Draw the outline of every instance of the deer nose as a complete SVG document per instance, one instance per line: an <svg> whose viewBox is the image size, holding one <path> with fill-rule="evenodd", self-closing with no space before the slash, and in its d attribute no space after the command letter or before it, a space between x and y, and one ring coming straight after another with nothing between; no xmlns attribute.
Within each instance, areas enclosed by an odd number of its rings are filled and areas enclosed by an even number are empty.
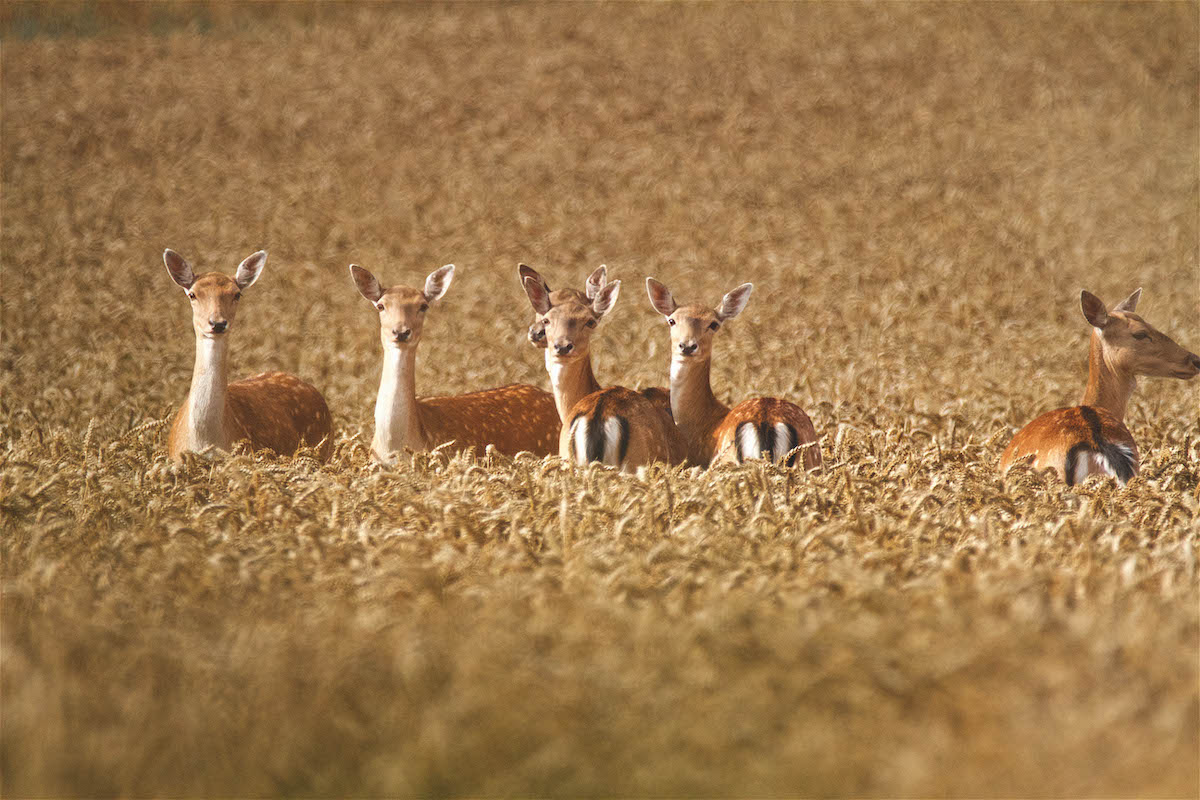
<svg viewBox="0 0 1200 800"><path fill-rule="evenodd" d="M683 355L692 355L698 350L698 343L694 342L686 342L684 343L680 343L679 347L680 351Z"/></svg>
<svg viewBox="0 0 1200 800"><path fill-rule="evenodd" d="M1195 354L1191 354L1189 360L1192 367L1200 371L1200 355Z"/></svg>
<svg viewBox="0 0 1200 800"><path fill-rule="evenodd" d="M213 332L218 334L223 333L227 330L228 322L225 320L214 321L210 320L210 324Z"/></svg>
<svg viewBox="0 0 1200 800"><path fill-rule="evenodd" d="M411 336L411 329L393 329L392 333L397 342L405 342L409 340Z"/></svg>
<svg viewBox="0 0 1200 800"><path fill-rule="evenodd" d="M555 344L555 353L560 356L569 354L574 348L573 343L568 343L564 344Z"/></svg>

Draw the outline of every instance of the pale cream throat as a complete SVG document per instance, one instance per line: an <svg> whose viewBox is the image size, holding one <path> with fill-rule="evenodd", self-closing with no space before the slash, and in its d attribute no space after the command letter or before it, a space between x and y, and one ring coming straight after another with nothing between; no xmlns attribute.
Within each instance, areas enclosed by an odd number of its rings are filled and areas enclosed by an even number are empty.
<svg viewBox="0 0 1200 800"><path fill-rule="evenodd" d="M419 448L421 443L415 440L421 437L420 415L415 390L416 348L402 348L385 345L383 366L375 410L376 444L382 446L385 451L399 450L406 446Z"/></svg>
<svg viewBox="0 0 1200 800"><path fill-rule="evenodd" d="M188 422L187 431L189 448L198 451L210 446L226 448L231 444L226 434L225 420L228 389L228 336L210 337L201 335L197 337L194 371L188 398Z"/></svg>

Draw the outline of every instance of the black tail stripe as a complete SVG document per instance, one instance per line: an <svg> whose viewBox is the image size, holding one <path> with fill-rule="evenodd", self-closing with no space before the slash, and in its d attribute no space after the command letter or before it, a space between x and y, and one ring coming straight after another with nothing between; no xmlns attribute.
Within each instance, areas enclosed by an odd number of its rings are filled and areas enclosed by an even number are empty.
<svg viewBox="0 0 1200 800"><path fill-rule="evenodd" d="M1098 448L1123 484L1135 475L1135 469L1132 454L1106 439L1102 433L1102 424L1098 414L1093 407L1081 406L1081 412L1088 423Z"/></svg>
<svg viewBox="0 0 1200 800"><path fill-rule="evenodd" d="M1079 409L1090 430L1094 444L1098 447L1102 445L1104 441L1102 433L1102 423L1094 408L1086 406L1080 406Z"/></svg>
<svg viewBox="0 0 1200 800"><path fill-rule="evenodd" d="M773 453L775 436L774 433L774 427L769 421L760 421L758 426L759 436L759 451L758 456L761 457L763 452L768 453L767 457L771 458Z"/></svg>
<svg viewBox="0 0 1200 800"><path fill-rule="evenodd" d="M616 417L619 423L618 460L618 464L623 465L626 459L630 437L630 427L628 421L625 417Z"/></svg>
<svg viewBox="0 0 1200 800"><path fill-rule="evenodd" d="M1122 483L1127 482L1135 474L1132 456L1127 450L1109 441L1103 436L1101 419L1094 408L1087 406L1080 406L1079 411L1089 427L1093 442L1082 442L1072 447L1068 452L1065 464L1065 478L1069 486L1074 484L1074 472L1078 462L1079 453L1086 450L1097 451L1105 458Z"/></svg>
<svg viewBox="0 0 1200 800"><path fill-rule="evenodd" d="M604 441L603 418L604 397L602 395L597 401L592 414L589 419L586 446L586 462L603 461Z"/></svg>
<svg viewBox="0 0 1200 800"><path fill-rule="evenodd" d="M1122 483L1128 482L1135 474L1133 461L1130 453L1123 449L1104 440L1101 445L1101 450Z"/></svg>
<svg viewBox="0 0 1200 800"><path fill-rule="evenodd" d="M750 422L743 422L736 426L735 431L734 448L736 459L738 463L743 463L744 461L741 444L742 436L741 432L745 426L751 426L754 424Z"/></svg>

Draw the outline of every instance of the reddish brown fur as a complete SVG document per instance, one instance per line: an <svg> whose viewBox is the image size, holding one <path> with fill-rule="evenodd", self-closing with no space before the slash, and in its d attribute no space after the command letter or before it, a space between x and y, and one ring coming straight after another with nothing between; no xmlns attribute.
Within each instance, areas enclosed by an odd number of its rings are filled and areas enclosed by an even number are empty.
<svg viewBox="0 0 1200 800"><path fill-rule="evenodd" d="M1093 452L1099 452L1101 445L1084 415L1084 406L1057 409L1041 415L1029 423L1017 433L1001 455L1000 467L1003 472L1016 461L1027 456L1033 456L1032 466L1039 469L1053 468L1061 479L1066 479L1065 466L1067 456L1072 447L1085 443ZM1133 451L1134 471L1139 471L1139 456L1135 440L1121 420L1104 408L1089 407L1100 419L1100 437L1109 443L1128 446Z"/></svg>
<svg viewBox="0 0 1200 800"><path fill-rule="evenodd" d="M799 456L806 471L817 469L823 464L815 429L808 415L798 406L788 401L776 398L756 398L740 403L729 411L712 432L710 441L705 443L706 452L711 452L710 461L736 461L736 443L735 439L737 427L744 422L777 424L782 422L795 430L799 446L803 447Z"/></svg>
<svg viewBox="0 0 1200 800"><path fill-rule="evenodd" d="M473 447L481 454L490 443L501 453L511 456L524 451L540 456L553 455L556 451L557 440L560 424L553 394L529 385L514 384L460 395L419 398L420 420L425 439L433 447L453 439L455 451Z"/></svg>
<svg viewBox="0 0 1200 800"><path fill-rule="evenodd" d="M590 303L568 298L554 307L544 281L535 273L525 267L522 271L522 283L546 333L547 366L551 373L562 426L559 438L559 452L562 457L574 461L571 422L581 416L590 419L603 402L603 418L622 418L628 426L629 440L620 468L626 470L655 461L676 464L686 460L686 443L672 421L668 406L663 401L665 390L649 390L644 394L620 387L601 390L592 371L590 357L591 332L615 304L620 282L599 285Z"/></svg>
<svg viewBox="0 0 1200 800"><path fill-rule="evenodd" d="M775 398L761 398L744 401L731 410L717 399L711 389L710 375L714 337L724 322L737 316L748 300L752 286L746 283L724 296L719 308L714 309L701 304L678 305L667 287L652 278L647 278L647 290L652 306L665 317L670 329L672 358L670 402L674 421L685 438L691 463L707 466L715 460L736 461L739 457L735 446L737 426L747 422L757 425L783 423L795 431L798 446L802 447L802 463L806 470L819 469L822 460L814 427L806 413L793 403Z"/></svg>
<svg viewBox="0 0 1200 800"><path fill-rule="evenodd" d="M621 468L625 470L658 461L674 465L685 462L688 456L687 445L671 418L668 404L664 405L660 397L650 398L643 393L617 386L593 392L574 404L562 426L559 441L559 453L562 458L576 462L571 433L571 421L581 416L591 419L599 404L603 403L603 418L618 417L625 419L628 424L629 434L628 448Z"/></svg>
<svg viewBox="0 0 1200 800"><path fill-rule="evenodd" d="M999 465L1002 472L1023 457L1032 456L1034 468L1051 468L1069 484L1072 479L1066 475L1068 455L1078 444L1099 453L1103 444L1128 446L1133 452L1132 469L1136 475L1140 467L1136 442L1122 421L1138 375L1192 379L1200 370L1200 359L1157 330L1134 312L1141 293L1139 288L1109 311L1096 296L1086 291L1081 292L1081 308L1092 329L1089 345L1089 376L1081 406L1058 409L1037 417L1018 432L1003 452ZM1084 417L1093 411L1099 420L1099 442L1093 427Z"/></svg>
<svg viewBox="0 0 1200 800"><path fill-rule="evenodd" d="M560 420L552 394L528 385L515 384L454 396L416 397L416 355L422 336L427 311L448 291L455 269L450 264L428 275L424 289L400 286L384 289L368 270L351 264L350 273L361 294L378 310L381 340L385 355L381 386L376 405L376 430L372 445L377 458L390 463L394 454L406 450L428 450L450 443L453 450L473 448L481 454L489 444L508 456L527 451L540 456L554 454Z"/></svg>
<svg viewBox="0 0 1200 800"><path fill-rule="evenodd" d="M331 415L322 394L312 385L293 375L281 372L268 372L228 384L227 425L232 442L247 441L253 450L269 449L280 455L292 455L302 447L316 448L319 459L325 462L332 453L333 441ZM177 412L172 426L170 456L178 461L182 452L183 428L186 424L187 408L186 402Z"/></svg>
<svg viewBox="0 0 1200 800"><path fill-rule="evenodd" d="M225 385L218 430L215 413L207 424L202 437L209 440L201 447L189 435L192 394L201 384L214 392L213 401L207 408L215 409L228 364L228 340L243 291L256 281L266 263L266 252L260 251L241 262L234 278L213 271L196 277L191 267L180 255L168 249L164 254L164 261L171 276L185 291L192 307L192 321L197 340L197 357L190 394L175 415L168 439L168 454L173 461L181 462L183 453L191 449L224 448L246 440L254 450L269 449L280 455L293 455L302 447L316 448L322 462L330 456L333 444L332 419L324 398L316 388L295 376L280 372L268 372ZM201 347L210 345L219 356L202 358Z"/></svg>
<svg viewBox="0 0 1200 800"><path fill-rule="evenodd" d="M655 404L662 407L666 412L673 419L670 403L670 395L668 389L660 387L651 387L640 390L640 394Z"/></svg>

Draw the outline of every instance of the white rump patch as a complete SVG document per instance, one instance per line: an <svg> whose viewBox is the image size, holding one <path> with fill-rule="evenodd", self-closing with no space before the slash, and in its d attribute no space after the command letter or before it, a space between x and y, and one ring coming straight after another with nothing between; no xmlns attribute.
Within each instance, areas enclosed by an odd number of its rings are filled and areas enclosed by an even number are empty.
<svg viewBox="0 0 1200 800"><path fill-rule="evenodd" d="M791 429L787 424L780 422L774 423L775 434L774 451L772 455L772 459L774 463L780 463L787 455L798 443L793 441Z"/></svg>
<svg viewBox="0 0 1200 800"><path fill-rule="evenodd" d="M604 443L603 448L603 463L608 466L621 467L618 457L621 432L620 420L616 417L608 417L603 420Z"/></svg>
<svg viewBox="0 0 1200 800"><path fill-rule="evenodd" d="M580 416L574 422L571 430L572 448L575 462L580 465L585 465L587 462L587 449L588 421L586 416Z"/></svg>
<svg viewBox="0 0 1200 800"><path fill-rule="evenodd" d="M760 457L762 451L757 426L752 423L744 423L738 426L736 434L736 444L737 450L742 460L756 459Z"/></svg>
<svg viewBox="0 0 1200 800"><path fill-rule="evenodd" d="M1102 475L1115 476L1115 470L1113 470L1106 457L1099 452L1088 451L1079 455L1076 460L1072 481L1075 486L1083 483L1089 475L1097 474Z"/></svg>
<svg viewBox="0 0 1200 800"><path fill-rule="evenodd" d="M1072 478L1075 485L1082 484L1089 475L1101 475L1115 477L1124 485L1115 467L1103 453L1089 451L1077 458ZM1132 448L1123 444L1111 445L1120 451L1130 462L1134 462L1134 454Z"/></svg>

